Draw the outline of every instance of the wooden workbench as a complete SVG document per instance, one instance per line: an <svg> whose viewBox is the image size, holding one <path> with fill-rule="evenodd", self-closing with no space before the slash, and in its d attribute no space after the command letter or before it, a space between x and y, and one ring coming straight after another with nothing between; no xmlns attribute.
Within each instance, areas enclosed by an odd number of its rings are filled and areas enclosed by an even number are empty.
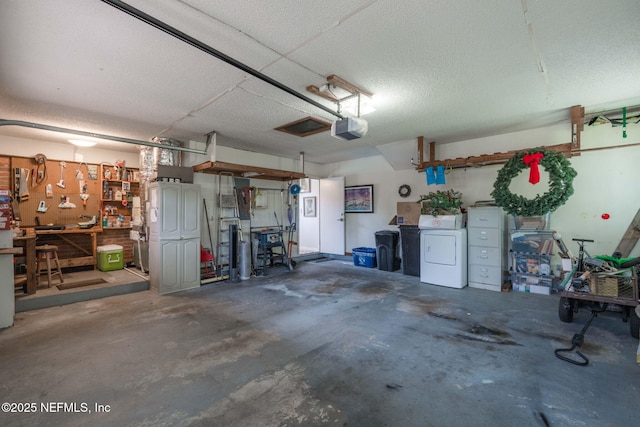
<svg viewBox="0 0 640 427"><path fill-rule="evenodd" d="M95 226L89 229L82 229L78 228L58 230L35 230L36 236L55 236L55 238L63 241L85 254L85 256L70 258L60 257L59 261L61 268L69 267L84 266L92 265L97 270L97 234L102 232L102 226ZM91 240L90 250L88 250L79 245L68 237L70 235L87 235ZM48 241L49 244L53 244Z"/></svg>
<svg viewBox="0 0 640 427"><path fill-rule="evenodd" d="M34 294L36 291L36 258L35 247L36 235L27 235L29 236L15 237L13 239L13 245L15 249L20 249L19 253L14 253L17 255L25 255L26 271L26 281L23 289L26 294Z"/></svg>

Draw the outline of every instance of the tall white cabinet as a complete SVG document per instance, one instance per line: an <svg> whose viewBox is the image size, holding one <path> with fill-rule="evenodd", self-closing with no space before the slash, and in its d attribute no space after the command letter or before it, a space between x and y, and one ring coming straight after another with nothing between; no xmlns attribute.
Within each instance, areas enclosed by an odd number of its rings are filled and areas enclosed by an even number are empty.
<svg viewBox="0 0 640 427"><path fill-rule="evenodd" d="M149 185L147 220L149 231L149 275L151 288L162 294L188 289L200 286L200 251L201 193L199 184L192 184L154 182Z"/></svg>
<svg viewBox="0 0 640 427"><path fill-rule="evenodd" d="M468 212L468 220L467 224L468 236L468 283L470 287L496 291L501 291L504 270L506 265L506 235L504 229L505 218L502 209L496 206L482 206L480 207L469 207Z"/></svg>

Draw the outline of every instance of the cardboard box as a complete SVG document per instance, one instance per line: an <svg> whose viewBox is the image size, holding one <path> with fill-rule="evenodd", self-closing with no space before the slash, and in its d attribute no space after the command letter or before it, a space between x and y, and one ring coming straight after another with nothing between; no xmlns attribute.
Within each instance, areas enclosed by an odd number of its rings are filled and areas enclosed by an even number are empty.
<svg viewBox="0 0 640 427"><path fill-rule="evenodd" d="M422 207L422 203L412 202L397 202L397 225L418 225Z"/></svg>
<svg viewBox="0 0 640 427"><path fill-rule="evenodd" d="M430 215L420 215L418 226L422 229L457 229L464 228L466 224L466 215L461 214L457 215L440 215L436 216Z"/></svg>

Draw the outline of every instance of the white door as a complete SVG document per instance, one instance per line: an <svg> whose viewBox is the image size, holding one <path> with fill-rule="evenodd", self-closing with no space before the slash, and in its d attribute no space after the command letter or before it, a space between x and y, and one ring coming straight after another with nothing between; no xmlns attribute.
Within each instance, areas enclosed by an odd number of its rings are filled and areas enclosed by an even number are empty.
<svg viewBox="0 0 640 427"><path fill-rule="evenodd" d="M150 195L150 208L148 214L148 221L151 237L158 239L179 239L181 236L181 185L168 183L151 183L149 187Z"/></svg>
<svg viewBox="0 0 640 427"><path fill-rule="evenodd" d="M201 286L200 285L200 238L191 239L181 240L181 280L180 289L187 289Z"/></svg>
<svg viewBox="0 0 640 427"><path fill-rule="evenodd" d="M151 286L157 289L160 294L178 291L181 287L180 267L178 263L181 259L181 240L175 240L157 241L151 240L149 245L150 279Z"/></svg>
<svg viewBox="0 0 640 427"><path fill-rule="evenodd" d="M320 180L319 208L320 236L320 252L328 254L345 255L345 234L344 211L344 177L334 177Z"/></svg>
<svg viewBox="0 0 640 427"><path fill-rule="evenodd" d="M197 184L182 184L181 205L181 238L185 239L200 238L200 232L201 214L202 212L200 186Z"/></svg>

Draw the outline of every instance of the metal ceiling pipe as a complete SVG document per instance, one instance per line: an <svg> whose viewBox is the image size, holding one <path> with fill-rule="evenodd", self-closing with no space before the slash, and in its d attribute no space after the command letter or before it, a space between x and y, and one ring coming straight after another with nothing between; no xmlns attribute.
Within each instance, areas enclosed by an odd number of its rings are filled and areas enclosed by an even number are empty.
<svg viewBox="0 0 640 427"><path fill-rule="evenodd" d="M343 119L343 115L311 99L289 87L248 66L202 42L151 16L142 11L131 6L119 0L101 0L104 2L158 29L200 50L241 70L261 80L286 92L338 118Z"/></svg>
<svg viewBox="0 0 640 427"><path fill-rule="evenodd" d="M304 173L304 152L301 152L299 153L300 155L301 173L305 174Z"/></svg>
<svg viewBox="0 0 640 427"><path fill-rule="evenodd" d="M81 136L91 137L100 139L139 145L153 147L159 147L158 143L132 139L84 131L36 123L24 121L0 119L0 126L18 126L38 129L62 133L66 133ZM174 150L206 155L206 150L201 150L184 147L180 147L176 146L171 148Z"/></svg>

